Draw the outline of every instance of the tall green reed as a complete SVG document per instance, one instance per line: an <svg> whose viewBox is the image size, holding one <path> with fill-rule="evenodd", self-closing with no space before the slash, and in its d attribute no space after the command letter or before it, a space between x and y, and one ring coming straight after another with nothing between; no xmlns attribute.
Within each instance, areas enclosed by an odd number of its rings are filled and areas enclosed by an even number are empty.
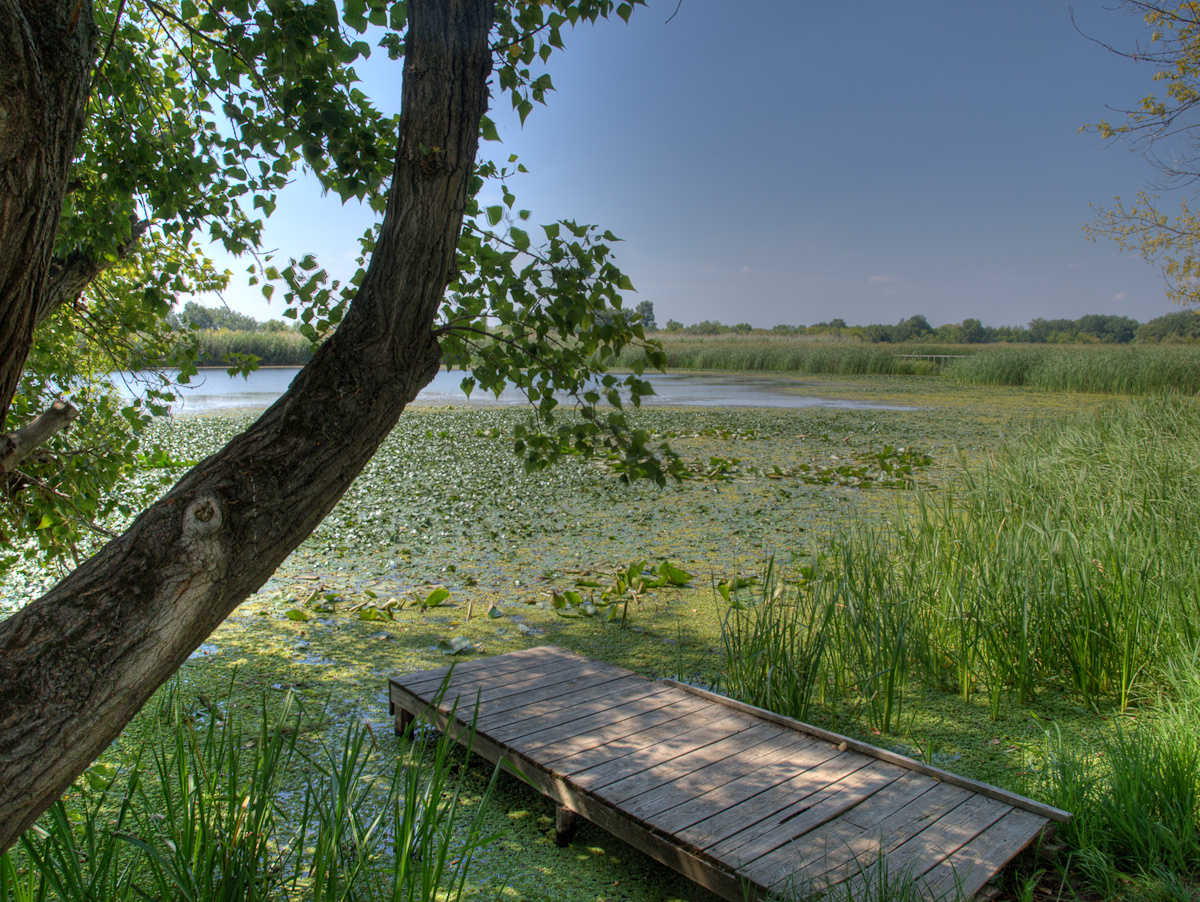
<svg viewBox="0 0 1200 902"><path fill-rule="evenodd" d="M228 355L248 355L258 358L261 366L302 366L312 357L312 346L310 341L298 333L289 331L269 332L249 332L224 330L206 330L200 333L201 357L196 363L200 366L223 366Z"/></svg>
<svg viewBox="0 0 1200 902"><path fill-rule="evenodd" d="M936 373L939 368L934 361L897 355L916 352L908 349L841 340L837 342L815 341L808 337L723 335L717 336L680 336L660 333L654 337L663 343L669 369L681 369L747 372L861 375L923 375ZM631 367L635 360L632 351L626 351L616 360L615 367Z"/></svg>
<svg viewBox="0 0 1200 902"><path fill-rule="evenodd" d="M1030 703L1044 689L1066 690L1091 707L1114 704L1123 712L1156 697L1168 662L1200 645L1200 601L1194 587L1200 564L1200 446L1200 403L1176 395L1119 401L1074 420L1044 424L1015 436L982 467L963 463L955 480L936 495L917 494L901 505L883 528L847 527L830 545L789 604L762 605L752 619L732 618L726 627L726 685L763 683L768 671L758 662L787 655L763 636L788 634L781 624L790 616L798 627L821 623L820 679L804 696L810 699L829 691L858 706L872 727L884 732L898 730L907 682L914 677L926 686L954 691L966 698L985 691L992 719L999 719L1006 705Z"/></svg>
<svg viewBox="0 0 1200 902"><path fill-rule="evenodd" d="M1107 892L1117 884L1116 874L1131 874L1158 879L1164 873L1182 876L1193 875L1200 866L1200 739L1194 729L1178 730L1167 724L1145 723L1131 729L1119 727L1090 750L1065 745L1060 734L1048 735L1040 790L1051 804L1073 811L1076 817L1059 828L1059 834L1076 856L1079 867L1093 884Z"/></svg>
<svg viewBox="0 0 1200 902"><path fill-rule="evenodd" d="M856 700L871 727L883 733L898 732L908 680L910 635L909 630L913 609L913 600L891 566L890 546L878 531L856 527L831 548L820 579L813 582L812 589L821 602L838 613L832 618L827 667L833 685L843 697Z"/></svg>
<svg viewBox="0 0 1200 902"><path fill-rule="evenodd" d="M778 373L861 375L941 375L965 384L1021 386L1043 390L1137 395L1175 391L1191 395L1200 392L1200 348L1193 346L930 345L912 344L876 344L803 336L722 334L705 336L658 333L654 338L662 342L670 369ZM628 350L616 360L616 367L632 367L636 356ZM952 355L941 361L922 359L922 355Z"/></svg>
<svg viewBox="0 0 1200 902"><path fill-rule="evenodd" d="M1200 450L1187 436L1200 427L1200 406L1186 398L1163 396L1113 404L1072 422L1045 424L1018 436L994 454L986 467L963 466L954 484L934 499L922 495L893 519L891 571L885 578L898 583L916 599L912 642L918 672L929 686L948 684L966 694L973 679L988 691L995 717L1001 691L1019 703L1029 701L1040 686L1055 684L1069 688L1091 706L1110 699L1124 710L1150 695L1157 672L1175 649L1192 647L1196 642L1194 575L1200 562L1194 537L1200 529ZM879 557L873 546L846 551L850 557ZM862 543L849 535L843 543Z"/></svg>
<svg viewBox="0 0 1200 902"><path fill-rule="evenodd" d="M207 724L185 706L176 691L165 692L154 719L161 724L147 748L121 771L79 787L22 836L19 846L0 857L0 902L55 898L72 902L157 898L191 902L291 898L319 900L429 900L459 897L474 853L484 842L482 818L496 775L469 819L463 816L462 779L454 777L454 739L443 735L430 755L408 734L393 748L380 747L367 727L353 726L333 746L318 740L314 753L307 752L297 738L309 727L290 695L274 718L263 712L256 733L246 734L235 719L211 707Z"/></svg>
<svg viewBox="0 0 1200 902"><path fill-rule="evenodd" d="M1123 394L1145 394L1168 391L1177 391L1193 395L1200 391L1200 349L1190 346L1069 346L1039 345L1020 347L989 347L976 354L952 362L946 371L950 377L964 383L1021 386L1050 391L1068 391Z"/></svg>
<svg viewBox="0 0 1200 902"><path fill-rule="evenodd" d="M138 833L123 836L144 853L150 883L159 897L218 902L265 899L277 888L286 851L278 844L275 803L281 772L295 753L295 710L290 695L274 724L263 711L256 740L248 740L236 720L210 709L207 725L198 726L195 718L185 707L177 689L173 686L160 701L158 716L169 724L161 744L151 749L151 779L144 779L139 767L129 781L134 797L128 804L137 812Z"/></svg>
<svg viewBox="0 0 1200 902"><path fill-rule="evenodd" d="M463 780L453 778L455 741L445 733L434 749L432 763L401 754L397 757L389 780L371 772L375 763L368 754L370 734L364 727L348 732L339 750L322 746L320 755L309 759L313 767L302 823L306 827L299 844L312 843L304 882L316 902L357 899L366 902L430 902L460 899L476 852L497 838L484 832L484 815L501 769L496 768L472 816L464 817ZM467 755L474 735L474 724L468 728ZM382 798L375 789L378 782L386 786Z"/></svg>
<svg viewBox="0 0 1200 902"><path fill-rule="evenodd" d="M724 659L719 690L753 705L803 721L807 720L814 705L820 701L823 657L834 607L797 588L790 590L777 577L777 572L771 560L757 601L748 605L741 603L731 604L722 620L722 640Z"/></svg>

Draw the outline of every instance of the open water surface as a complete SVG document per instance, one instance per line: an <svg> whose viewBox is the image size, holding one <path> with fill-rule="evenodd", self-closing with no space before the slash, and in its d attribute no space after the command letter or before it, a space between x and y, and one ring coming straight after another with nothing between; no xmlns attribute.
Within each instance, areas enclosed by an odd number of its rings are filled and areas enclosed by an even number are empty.
<svg viewBox="0 0 1200 902"><path fill-rule="evenodd" d="M655 388L656 395L642 400L644 406L753 407L797 408L814 407L860 409L908 409L894 405L825 397L807 393L803 381L793 378L728 374L654 373L646 377ZM173 412L180 414L195 414L242 408L265 409L285 391L298 371L299 367L270 367L257 370L247 377L231 376L222 368L202 369L189 385L179 387L182 397ZM524 396L515 389L506 389L498 398L477 388L468 399L460 387L462 371L441 371L417 398L415 405L442 406L518 406L526 403ZM127 398L140 394L143 388L135 374L123 373L116 383ZM561 400L566 404L570 399L564 396Z"/></svg>

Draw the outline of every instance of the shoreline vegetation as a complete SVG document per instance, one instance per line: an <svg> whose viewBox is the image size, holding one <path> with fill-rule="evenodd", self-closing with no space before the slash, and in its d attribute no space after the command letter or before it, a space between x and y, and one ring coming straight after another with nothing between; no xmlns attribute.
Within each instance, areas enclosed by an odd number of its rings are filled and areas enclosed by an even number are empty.
<svg viewBox="0 0 1200 902"><path fill-rule="evenodd" d="M991 327L972 319L933 328L923 316L912 316L894 325L848 326L842 319L810 326L777 325L769 329L707 321L688 326L671 319L666 329L656 330L652 304L643 301L639 308L650 339L662 343L670 370L821 375L940 376L961 384L1029 387L1046 391L1139 394L1167 391L1200 394L1200 312L1183 310L1141 324L1127 317L1090 315L1074 320L1036 320L1023 327ZM307 338L278 320L261 323L243 314L188 302L179 322L198 327L201 351L197 367L222 367L232 360L254 359L258 366L301 366L311 358L314 346ZM612 364L616 369L631 369L640 355L629 347Z"/></svg>
<svg viewBox="0 0 1200 902"><path fill-rule="evenodd" d="M1028 387L1041 390L1122 394L1145 394L1164 391L1200 394L1200 344L995 344L871 343L766 333L699 335L659 332L649 336L663 343L669 370L855 376L864 375L938 377L962 384ZM260 366L302 366L311 356L311 343L297 333L219 330L200 334L204 352L198 366L222 366L236 355L252 355ZM631 351L616 359L615 367L629 369L635 356Z"/></svg>
<svg viewBox="0 0 1200 902"><path fill-rule="evenodd" d="M692 479L662 488L621 484L602 463L570 460L550 471L527 475L508 451L519 410L413 410L317 532L213 637L80 786L45 840L31 836L8 879L31 860L84 861L69 850L73 811L121 811L149 736L170 744L249 716L268 726L285 721L288 694L321 717L284 731L334 791L308 815L285 804L272 814L276 831L249 864L265 888L284 874L294 882L278 892L327 898L295 875L313 871L313 862L276 864L305 822L332 840L344 828L327 821L359 773L389 774L398 755L415 761L422 778L446 787L443 752L392 743L382 688L388 673L435 667L461 655L496 654L549 641L650 675L686 679L1067 809L1077 818L1058 832L1058 861L1030 860L1007 874L1004 898L1194 898L1200 866L1200 610L1195 589L1200 528L1200 400L1180 396L1103 397L871 375L861 385L910 403L912 410L642 410L639 424L695 462ZM553 847L554 806L515 780L498 780L476 762L461 771L460 815L493 840L474 847L464 898L491 898L498 879L515 898L538 900L712 900L588 824L569 851ZM200 460L245 422L233 415L156 424L173 460ZM394 872L388 849L365 842L337 867L390 886ZM385 779L355 802L371 819L400 797L429 797ZM140 846L116 843L131 885L174 857L134 859ZM283 762L276 781L282 798L303 799L320 788ZM231 818L248 788L231 783L217 792L212 818ZM154 805L176 778L143 767L147 805ZM146 838L157 831L151 807L128 815ZM269 730L254 746L234 741L215 749L274 748ZM170 833L209 834L182 821ZM32 891L40 870L23 871Z"/></svg>

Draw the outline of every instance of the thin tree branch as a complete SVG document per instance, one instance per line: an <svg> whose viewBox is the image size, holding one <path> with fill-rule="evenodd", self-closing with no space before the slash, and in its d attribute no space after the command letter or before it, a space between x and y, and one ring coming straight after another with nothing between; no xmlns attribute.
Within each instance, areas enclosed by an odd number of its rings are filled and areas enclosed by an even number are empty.
<svg viewBox="0 0 1200 902"><path fill-rule="evenodd" d="M103 55L95 68L89 81L87 96L90 97L97 79L104 68L115 43L115 39L125 7L127 0L121 0L114 18L113 23Z"/></svg>
<svg viewBox="0 0 1200 902"><path fill-rule="evenodd" d="M54 435L71 424L79 415L79 410L65 400L55 400L51 407L22 428L0 435L0 475L13 472L18 464Z"/></svg>

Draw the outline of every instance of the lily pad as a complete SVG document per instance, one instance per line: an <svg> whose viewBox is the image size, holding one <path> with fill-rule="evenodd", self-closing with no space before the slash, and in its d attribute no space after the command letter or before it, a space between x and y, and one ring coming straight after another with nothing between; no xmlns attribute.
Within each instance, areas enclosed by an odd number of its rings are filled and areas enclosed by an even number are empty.
<svg viewBox="0 0 1200 902"><path fill-rule="evenodd" d="M443 655L457 655L469 651L473 648L472 641L466 637L457 637L452 639L440 641L436 646L436 650Z"/></svg>

